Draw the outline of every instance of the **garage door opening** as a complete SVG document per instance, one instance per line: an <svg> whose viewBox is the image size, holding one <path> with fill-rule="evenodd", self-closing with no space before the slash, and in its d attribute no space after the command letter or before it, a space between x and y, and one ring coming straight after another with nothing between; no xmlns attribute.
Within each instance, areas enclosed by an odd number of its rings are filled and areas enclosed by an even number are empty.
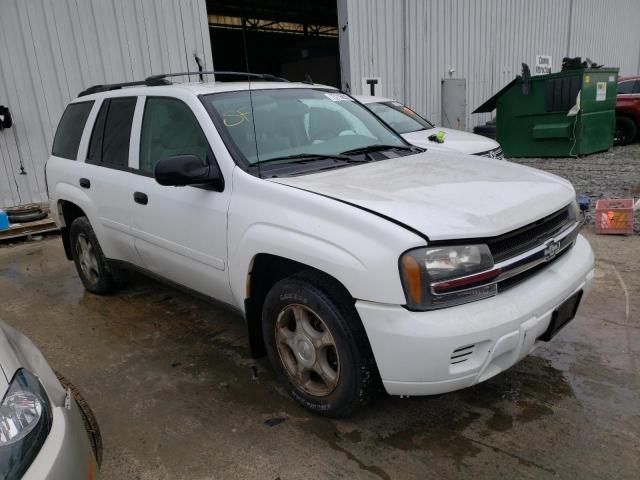
<svg viewBox="0 0 640 480"><path fill-rule="evenodd" d="M258 73L268 73L294 81L303 81L309 77L315 82L340 87L340 70L337 9L336 0L233 0L217 1L207 0L207 10L215 70L246 71L243 31L245 31L249 70Z"/></svg>

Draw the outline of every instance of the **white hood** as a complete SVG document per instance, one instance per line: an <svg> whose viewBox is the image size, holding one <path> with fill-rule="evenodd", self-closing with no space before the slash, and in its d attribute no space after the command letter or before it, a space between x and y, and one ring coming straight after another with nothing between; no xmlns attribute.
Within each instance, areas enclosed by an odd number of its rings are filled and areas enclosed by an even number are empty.
<svg viewBox="0 0 640 480"><path fill-rule="evenodd" d="M436 128L407 133L402 135L405 140L414 145L434 151L455 151L468 154L475 154L492 150L500 146L497 142L489 138L479 135L459 130L437 127ZM440 131L445 132L445 141L441 144L430 141L428 137Z"/></svg>
<svg viewBox="0 0 640 480"><path fill-rule="evenodd" d="M362 207L394 219L426 235L433 240L496 236L531 223L569 204L576 196L570 183L554 175L508 162L447 152L431 152L396 158L295 177L277 178L272 181L321 194Z"/></svg>

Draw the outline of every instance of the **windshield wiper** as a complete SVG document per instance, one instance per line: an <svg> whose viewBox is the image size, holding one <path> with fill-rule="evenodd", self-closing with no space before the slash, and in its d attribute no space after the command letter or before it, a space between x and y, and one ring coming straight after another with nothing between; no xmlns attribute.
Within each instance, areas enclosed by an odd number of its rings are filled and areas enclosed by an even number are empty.
<svg viewBox="0 0 640 480"><path fill-rule="evenodd" d="M354 149L341 152L341 155L347 155L364 154L393 149L407 151L413 151L413 147L405 146L388 145L380 144L375 144L368 146Z"/></svg>
<svg viewBox="0 0 640 480"><path fill-rule="evenodd" d="M255 163L260 165L268 163L283 161L283 164L300 163L304 163L320 159L330 159L353 163L362 162L359 160L355 160L345 155L339 154L330 155L328 154L302 153L301 154L297 154L273 158L257 162Z"/></svg>

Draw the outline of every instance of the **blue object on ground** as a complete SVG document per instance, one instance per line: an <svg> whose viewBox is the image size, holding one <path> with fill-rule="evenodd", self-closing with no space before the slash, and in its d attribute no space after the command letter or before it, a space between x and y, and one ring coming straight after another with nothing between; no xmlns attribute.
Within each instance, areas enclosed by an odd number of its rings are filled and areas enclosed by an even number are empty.
<svg viewBox="0 0 640 480"><path fill-rule="evenodd" d="M3 210L0 209L0 231L7 230L9 229L9 221L7 213Z"/></svg>
<svg viewBox="0 0 640 480"><path fill-rule="evenodd" d="M586 212L589 208L590 204L590 199L588 196L584 195L580 195L577 200L579 207L582 212Z"/></svg>

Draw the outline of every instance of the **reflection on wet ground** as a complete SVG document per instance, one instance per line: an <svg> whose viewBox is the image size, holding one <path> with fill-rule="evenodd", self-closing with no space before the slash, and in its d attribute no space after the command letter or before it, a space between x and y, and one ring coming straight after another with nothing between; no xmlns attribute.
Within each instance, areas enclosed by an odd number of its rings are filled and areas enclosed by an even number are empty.
<svg viewBox="0 0 640 480"><path fill-rule="evenodd" d="M434 397L401 399L387 396L350 419L334 420L312 416L291 402L276 383L267 362L249 359L243 320L184 294L137 275L129 288L106 298L85 293L57 238L0 249L0 317L32 337L54 366L83 389L101 424L105 443L103 478L261 478L273 479L326 478L575 478L636 478L640 467L640 373L637 368L640 351L640 267L631 252L640 250L640 238L591 238L598 257L596 288L580 311L578 318L549 345L544 345L512 369L470 389Z"/></svg>

